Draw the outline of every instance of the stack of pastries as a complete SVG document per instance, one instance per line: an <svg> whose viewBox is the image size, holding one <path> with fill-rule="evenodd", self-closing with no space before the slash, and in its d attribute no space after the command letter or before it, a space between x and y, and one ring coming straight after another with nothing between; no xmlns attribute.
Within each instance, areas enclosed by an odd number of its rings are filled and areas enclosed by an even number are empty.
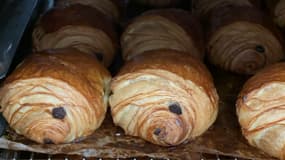
<svg viewBox="0 0 285 160"><path fill-rule="evenodd" d="M207 38L206 42L207 58L212 64L229 71L241 74L253 74L264 67L277 62L284 58L283 49L283 39L278 29L273 24L270 18L247 0L240 1L222 0L228 3L216 3L222 1L206 1L209 3L201 3L205 0L201 0L196 7L196 13L201 14L199 16L203 22Z"/></svg>
<svg viewBox="0 0 285 160"><path fill-rule="evenodd" d="M111 85L111 89L112 93L109 100L112 115L114 123L124 129L125 133L128 135L140 137L152 143L164 146L171 146L180 144L186 141L194 139L204 133L213 123L217 117L218 107L218 96L211 76L209 72L202 62L203 56L203 35L200 29L199 24L188 12L176 9L161 9L146 12L133 20L126 28L121 38L121 44L124 58L126 62L119 72L113 79Z"/></svg>

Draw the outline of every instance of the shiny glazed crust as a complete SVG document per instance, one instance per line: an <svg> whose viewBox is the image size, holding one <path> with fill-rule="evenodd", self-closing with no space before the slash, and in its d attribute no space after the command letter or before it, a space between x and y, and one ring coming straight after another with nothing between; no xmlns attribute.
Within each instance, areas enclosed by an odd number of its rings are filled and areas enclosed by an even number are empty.
<svg viewBox="0 0 285 160"><path fill-rule="evenodd" d="M285 111L284 113L285 104L284 100L285 96L285 71L285 63L278 63L264 69L247 81L242 90L238 98L237 103L237 113L242 130L243 134L250 144L264 151L273 156L281 159L285 159L285 152L284 148L285 140L285 129L284 125L285 121Z"/></svg>
<svg viewBox="0 0 285 160"><path fill-rule="evenodd" d="M98 63L95 57L81 52L75 49L63 49L59 50L51 50L31 55L25 59L5 81L0 91L1 96L0 101L3 115L6 119L11 127L19 134L39 143L67 143L81 139L93 133L101 124L105 116L107 106L108 90L108 85L111 79L110 75L106 69Z"/></svg>
<svg viewBox="0 0 285 160"><path fill-rule="evenodd" d="M198 60L192 58L188 55L184 53L171 50L157 50L144 53L135 57L126 63L118 74L113 80L111 84L112 95L110 97L109 101L111 108L113 120L115 124L123 128L128 135L137 136L158 145L167 146L177 145L183 142L194 138L200 135L207 130L210 125L215 121L218 110L218 97L210 74L202 63Z"/></svg>
<svg viewBox="0 0 285 160"><path fill-rule="evenodd" d="M78 4L74 4L63 8L55 8L51 10L42 16L33 33L33 41L34 47L36 51L41 51L47 49L62 48L73 47L78 49L84 52L97 55L102 62L105 66L109 66L111 63L118 47L117 36L114 24L103 14L95 9L91 7Z"/></svg>
<svg viewBox="0 0 285 160"><path fill-rule="evenodd" d="M204 40L201 26L200 25L196 18L189 14L189 12L178 9L158 9L154 10L148 11L134 19L127 27L124 32L121 38L121 42L123 53L123 57L127 60L133 57L146 51L154 50L159 49L172 49L189 53L193 56L199 59L203 59L204 55Z"/></svg>

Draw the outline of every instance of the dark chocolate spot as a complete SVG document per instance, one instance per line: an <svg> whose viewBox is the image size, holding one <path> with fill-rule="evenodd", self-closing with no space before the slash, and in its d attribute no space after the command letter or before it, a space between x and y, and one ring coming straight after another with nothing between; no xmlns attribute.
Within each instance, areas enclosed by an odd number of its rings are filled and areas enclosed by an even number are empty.
<svg viewBox="0 0 285 160"><path fill-rule="evenodd" d="M175 121L177 126L180 126L181 128L182 124L182 123L180 119L176 119L176 121Z"/></svg>
<svg viewBox="0 0 285 160"><path fill-rule="evenodd" d="M260 53L264 53L265 52L265 48L261 45L257 45L255 49L256 51Z"/></svg>
<svg viewBox="0 0 285 160"><path fill-rule="evenodd" d="M161 129L160 128L156 128L153 133L158 136L161 132Z"/></svg>
<svg viewBox="0 0 285 160"><path fill-rule="evenodd" d="M66 112L64 108L62 107L55 107L57 108L53 108L52 112L52 116L57 119L64 119L66 115Z"/></svg>
<svg viewBox="0 0 285 160"><path fill-rule="evenodd" d="M101 53L95 53L96 58L101 62L103 61L103 54Z"/></svg>
<svg viewBox="0 0 285 160"><path fill-rule="evenodd" d="M169 108L170 112L174 113L178 115L181 115L182 114L182 110L179 103L176 102L171 104L170 103Z"/></svg>
<svg viewBox="0 0 285 160"><path fill-rule="evenodd" d="M44 138L43 140L44 144L54 144L52 140L48 138Z"/></svg>

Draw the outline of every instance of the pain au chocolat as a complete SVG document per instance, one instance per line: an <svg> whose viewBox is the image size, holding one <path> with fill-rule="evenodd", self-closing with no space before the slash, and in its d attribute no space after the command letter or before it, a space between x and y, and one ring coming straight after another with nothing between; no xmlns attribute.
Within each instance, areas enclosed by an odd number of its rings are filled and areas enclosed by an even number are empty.
<svg viewBox="0 0 285 160"><path fill-rule="evenodd" d="M125 60L129 59L144 52L159 49L171 49L184 52L191 53L194 57L199 59L203 59L204 55L204 46L203 35L201 27L198 21L192 15L185 11L178 9L158 9L146 12L134 19L126 28L121 38L122 53Z"/></svg>
<svg viewBox="0 0 285 160"><path fill-rule="evenodd" d="M205 25L207 35L207 57L210 62L215 65L226 70L241 74L253 74L264 67L277 62L284 58L283 49L283 40L280 33L268 17L265 16L261 11L254 7L247 7L243 6L235 7L230 6L228 7L223 7L212 11Z"/></svg>
<svg viewBox="0 0 285 160"><path fill-rule="evenodd" d="M94 8L87 6L78 4L74 4L63 8L56 8L52 9L40 18L39 22L34 30L33 35L33 41L34 47L36 51L41 51L46 49L65 48L71 47L76 48L83 52L90 54L95 54L100 61L106 66L108 66L111 64L117 49L118 48L117 35L115 31L115 27L111 20L109 19L103 14Z"/></svg>
<svg viewBox="0 0 285 160"><path fill-rule="evenodd" d="M18 134L23 135L27 138L39 143L52 143L56 144L63 143L67 143L81 139L93 133L101 124L105 116L107 108L109 85L111 78L109 72L98 62L94 56L83 53L75 49L60 49L54 50L44 51L36 54L32 54L26 58L6 80L0 90L0 103L2 113L12 129L14 129Z"/></svg>
<svg viewBox="0 0 285 160"><path fill-rule="evenodd" d="M56 0L56 6L59 7L64 7L75 4L80 4L89 6L95 8L99 11L103 13L115 21L119 21L120 15L120 5L119 1L121 0Z"/></svg>
<svg viewBox="0 0 285 160"><path fill-rule="evenodd" d="M256 147L273 156L284 160L285 158L285 101L285 64L284 62L278 63L271 66L267 67L259 72L246 82L239 96L236 104L237 108L237 113L238 117L242 130L243 134L250 144Z"/></svg>
<svg viewBox="0 0 285 160"><path fill-rule="evenodd" d="M110 95L109 102L114 123L124 129L125 133L128 135L140 137L152 143L164 146L172 146L180 144L185 141L193 139L199 136L209 128L215 120L218 112L218 96L210 74L204 65L198 60L189 56L188 54L172 50L155 50L146 52L133 58L125 64L118 74L113 79L111 85L112 94Z"/></svg>

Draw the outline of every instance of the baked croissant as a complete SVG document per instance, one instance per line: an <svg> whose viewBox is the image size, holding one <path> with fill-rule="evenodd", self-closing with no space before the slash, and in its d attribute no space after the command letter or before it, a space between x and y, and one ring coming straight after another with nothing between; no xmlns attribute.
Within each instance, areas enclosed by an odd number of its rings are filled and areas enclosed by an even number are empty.
<svg viewBox="0 0 285 160"><path fill-rule="evenodd" d="M163 7L172 7L177 5L182 1L180 0L135 0L135 2L140 4L143 5L147 6L160 8Z"/></svg>
<svg viewBox="0 0 285 160"><path fill-rule="evenodd" d="M120 13L120 7L119 0L82 0L56 0L56 6L63 7L70 6L68 5L78 4L87 5L95 8L106 15L112 19L116 21L119 21Z"/></svg>
<svg viewBox="0 0 285 160"><path fill-rule="evenodd" d="M225 7L213 11L210 15L208 22L205 26L207 27L207 55L208 59L211 63L224 69L230 71L242 74L253 74L260 69L267 65L280 61L284 57L283 52L282 39L281 35L271 22L257 9L253 7Z"/></svg>
<svg viewBox="0 0 285 160"><path fill-rule="evenodd" d="M160 9L156 10L148 11L133 20L127 27L122 35L121 39L122 53L125 60L127 60L146 51L149 51L159 49L173 49L178 51L182 51L193 54L191 55L202 60L204 56L204 47L203 34L201 30L201 27L198 21L186 11L178 9Z"/></svg>
<svg viewBox="0 0 285 160"><path fill-rule="evenodd" d="M244 135L250 144L264 151L273 156L285 160L285 124L285 67L285 63L278 63L268 67L267 67L248 80L244 86L238 98L237 103L237 113L238 117L242 130L243 135Z"/></svg>
<svg viewBox="0 0 285 160"><path fill-rule="evenodd" d="M72 142L83 138L91 134L101 125L106 113L108 99L108 85L111 79L107 70L97 62L96 57L83 53L75 49L62 49L56 50L45 51L37 54L33 54L26 59L16 69L5 81L0 91L0 103L3 115L11 127L19 134L39 143L55 143L55 144Z"/></svg>
<svg viewBox="0 0 285 160"><path fill-rule="evenodd" d="M285 26L285 1L283 0L266 0L266 5L269 10L270 10L271 14L273 17L274 21L279 27L284 28Z"/></svg>
<svg viewBox="0 0 285 160"><path fill-rule="evenodd" d="M95 9L91 7L77 4L62 8L55 8L46 13L40 20L33 33L33 39L34 47L36 51L41 51L47 49L62 48L73 47L78 49L83 52L90 54L95 54L100 61L106 66L110 65L116 52L117 46L117 37L113 23L103 14Z"/></svg>
<svg viewBox="0 0 285 160"><path fill-rule="evenodd" d="M181 52L170 50L155 50L136 56L125 64L117 76L112 80L111 87L112 94L110 95L109 102L114 123L123 128L127 135L137 136L155 144L166 146L178 145L187 140L193 139L207 130L215 120L218 112L218 96L216 91L210 74L203 64L199 60L192 58L188 55Z"/></svg>

